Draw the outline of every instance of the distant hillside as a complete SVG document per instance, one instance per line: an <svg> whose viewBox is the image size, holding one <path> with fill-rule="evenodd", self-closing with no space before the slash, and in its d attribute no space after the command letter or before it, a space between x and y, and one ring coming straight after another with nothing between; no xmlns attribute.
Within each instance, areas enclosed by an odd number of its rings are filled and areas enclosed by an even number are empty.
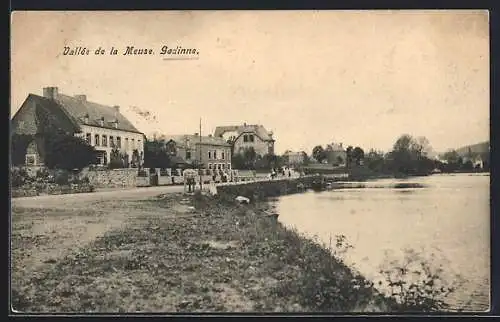
<svg viewBox="0 0 500 322"><path fill-rule="evenodd" d="M489 147L490 143L489 141L479 143L462 147L458 149L456 149L457 153L461 156L467 156L469 152L470 151L473 155L485 153L489 151Z"/></svg>

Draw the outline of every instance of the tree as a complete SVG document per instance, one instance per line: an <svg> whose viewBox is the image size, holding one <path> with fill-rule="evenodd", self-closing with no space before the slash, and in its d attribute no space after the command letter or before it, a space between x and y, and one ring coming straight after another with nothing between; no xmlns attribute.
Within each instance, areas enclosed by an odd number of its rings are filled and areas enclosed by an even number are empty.
<svg viewBox="0 0 500 322"><path fill-rule="evenodd" d="M322 146L320 145L313 147L312 154L313 158L320 162L320 163L327 158L326 152Z"/></svg>
<svg viewBox="0 0 500 322"><path fill-rule="evenodd" d="M352 161L354 161L356 165L360 165L362 160L364 159L364 150L359 147L355 147L352 151Z"/></svg>
<svg viewBox="0 0 500 322"><path fill-rule="evenodd" d="M352 163L353 157L353 148L352 146L348 146L346 149L346 167L349 169Z"/></svg>
<svg viewBox="0 0 500 322"><path fill-rule="evenodd" d="M165 147L164 142L156 139L151 140L146 140L144 154L144 166L150 168L168 168L173 166L171 163L170 157Z"/></svg>
<svg viewBox="0 0 500 322"><path fill-rule="evenodd" d="M369 153L364 157L365 164L369 169L375 172L381 173L385 172L385 163L384 154L373 149L369 151Z"/></svg>
<svg viewBox="0 0 500 322"><path fill-rule="evenodd" d="M75 136L62 133L58 131L44 133L45 143L45 153L44 160L47 167L51 169L58 169L71 170L75 169L80 170L89 165L97 163L96 153L95 149L84 140Z"/></svg>
<svg viewBox="0 0 500 322"><path fill-rule="evenodd" d="M140 157L139 153L137 149L134 149L132 153L131 162L131 167L136 168L138 168L140 165Z"/></svg>
<svg viewBox="0 0 500 322"><path fill-rule="evenodd" d="M243 155L240 153L233 155L231 161L233 170L234 169L245 169L245 161Z"/></svg>
<svg viewBox="0 0 500 322"><path fill-rule="evenodd" d="M301 152L303 157L303 165L309 165L310 161L310 159L306 152Z"/></svg>
<svg viewBox="0 0 500 322"><path fill-rule="evenodd" d="M427 152L431 149L428 140L424 137L414 138L408 134L403 134L398 138L393 147L393 151L391 151L392 164L392 168L397 174L408 175L415 175L428 174L433 170L435 165L433 161L427 158Z"/></svg>
<svg viewBox="0 0 500 322"><path fill-rule="evenodd" d="M110 154L110 161L108 165L109 168L112 169L127 168L129 164L129 158L128 154L124 153L121 153L117 148L113 148Z"/></svg>
<svg viewBox="0 0 500 322"><path fill-rule="evenodd" d="M257 160L257 154L253 147L248 147L243 150L243 156L246 170L247 169L254 169L255 167L255 163Z"/></svg>

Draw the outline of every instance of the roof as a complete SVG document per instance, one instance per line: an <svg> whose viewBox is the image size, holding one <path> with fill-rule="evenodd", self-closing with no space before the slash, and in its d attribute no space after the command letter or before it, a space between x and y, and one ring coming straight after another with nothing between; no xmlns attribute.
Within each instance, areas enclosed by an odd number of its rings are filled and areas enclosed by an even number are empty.
<svg viewBox="0 0 500 322"><path fill-rule="evenodd" d="M129 120L113 107L91 102L62 94L58 94L57 99L55 100L34 94L29 94L27 100L32 100L38 105L42 107L54 117L51 118L57 120L58 125L63 126L65 130L79 131L82 125L87 125L131 132L140 133ZM104 118L104 124L101 126L99 122L101 118ZM114 127L113 121L118 120L117 127ZM87 114L89 118L88 123L84 122ZM18 111L13 119L17 117Z"/></svg>
<svg viewBox="0 0 500 322"><path fill-rule="evenodd" d="M243 124L245 125L224 126L220 126L216 127L214 134L215 137L221 137L224 133L229 132L237 132L239 136L243 133L255 133L258 137L264 141L275 141L272 137L272 133L268 131L261 125L253 125Z"/></svg>
<svg viewBox="0 0 500 322"><path fill-rule="evenodd" d="M157 139L162 140L167 142L171 140L177 143L177 145L184 146L189 142L196 145L200 143L200 136L196 135L162 135ZM223 139L218 137L201 136L201 144L208 145L214 145L225 146L230 147L230 144Z"/></svg>
<svg viewBox="0 0 500 322"><path fill-rule="evenodd" d="M114 107L91 102L87 100L83 100L70 96L62 94L58 94L56 100L63 109L80 125L89 125L99 127L109 128L138 133L142 133L134 127L134 125ZM89 118L89 122L85 124L84 119L87 114ZM104 118L104 124L102 127L99 122L101 118ZM117 120L118 124L116 128L112 125L115 120Z"/></svg>
<svg viewBox="0 0 500 322"><path fill-rule="evenodd" d="M42 113L44 118L49 117L52 124L65 131L70 132L76 132L80 130L80 126L58 103L53 100L40 96L33 94L29 94L25 101L19 110L15 114L12 119L13 123L21 113L22 109L29 108L30 105L26 105L26 102L30 101L35 102L37 106L42 108L36 110L37 117L42 117Z"/></svg>

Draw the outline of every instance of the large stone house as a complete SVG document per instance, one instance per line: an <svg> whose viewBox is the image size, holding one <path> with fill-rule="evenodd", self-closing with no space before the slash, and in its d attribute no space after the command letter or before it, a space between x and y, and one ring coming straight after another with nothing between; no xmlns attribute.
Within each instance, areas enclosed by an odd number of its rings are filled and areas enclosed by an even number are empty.
<svg viewBox="0 0 500 322"><path fill-rule="evenodd" d="M12 134L30 135L34 138L27 148L25 159L26 165L43 165L43 135L44 129L47 125L84 139L97 151L98 162L103 165L109 164L111 157L111 151L116 148L125 156L126 161L130 164L134 150L137 150L137 163L142 164L144 152L144 134L137 130L127 118L121 114L118 106L108 106L88 101L86 95L67 96L59 92L57 87L45 87L42 96L30 93L11 121L11 130Z"/></svg>
<svg viewBox="0 0 500 322"><path fill-rule="evenodd" d="M304 163L307 154L303 151L298 152L294 152L289 150L287 150L283 155L288 165L300 165Z"/></svg>
<svg viewBox="0 0 500 322"><path fill-rule="evenodd" d="M161 136L157 139L164 142L166 151L172 156L179 158L189 164L196 166L200 165L207 169L231 170L231 145L221 138L210 136L201 136L197 133L193 135L183 135Z"/></svg>
<svg viewBox="0 0 500 322"><path fill-rule="evenodd" d="M342 143L331 143L326 146L325 151L326 155L326 159L329 164L338 165L345 165L347 160L347 156L346 149L344 148Z"/></svg>
<svg viewBox="0 0 500 322"><path fill-rule="evenodd" d="M219 138L223 138L225 142L232 142L233 153L241 153L245 148L253 147L257 155L263 156L267 154L274 155L274 146L275 142L272 132L268 131L261 125L249 125L245 123L243 125L229 126L220 126L215 129L214 136Z"/></svg>

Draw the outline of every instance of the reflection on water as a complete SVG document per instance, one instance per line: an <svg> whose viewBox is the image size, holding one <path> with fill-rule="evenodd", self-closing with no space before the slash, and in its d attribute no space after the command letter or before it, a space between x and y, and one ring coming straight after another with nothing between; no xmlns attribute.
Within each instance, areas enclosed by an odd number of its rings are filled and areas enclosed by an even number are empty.
<svg viewBox="0 0 500 322"><path fill-rule="evenodd" d="M295 226L300 232L318 236L325 244L336 235L345 235L348 242L355 247L349 251L346 260L367 277L375 281L380 278L379 269L386 259L385 254L387 250L397 254L406 248L420 249L429 254L433 252L450 262L444 268L450 276L458 272L466 282L450 300L450 304L468 310L483 311L489 309L490 244L489 175L459 175L437 175L407 180L396 180L386 179L363 183L365 188L336 189L322 192L309 192L281 197L274 202L280 215L279 219L286 225ZM409 182L421 184L424 188L394 188L395 184Z"/></svg>

